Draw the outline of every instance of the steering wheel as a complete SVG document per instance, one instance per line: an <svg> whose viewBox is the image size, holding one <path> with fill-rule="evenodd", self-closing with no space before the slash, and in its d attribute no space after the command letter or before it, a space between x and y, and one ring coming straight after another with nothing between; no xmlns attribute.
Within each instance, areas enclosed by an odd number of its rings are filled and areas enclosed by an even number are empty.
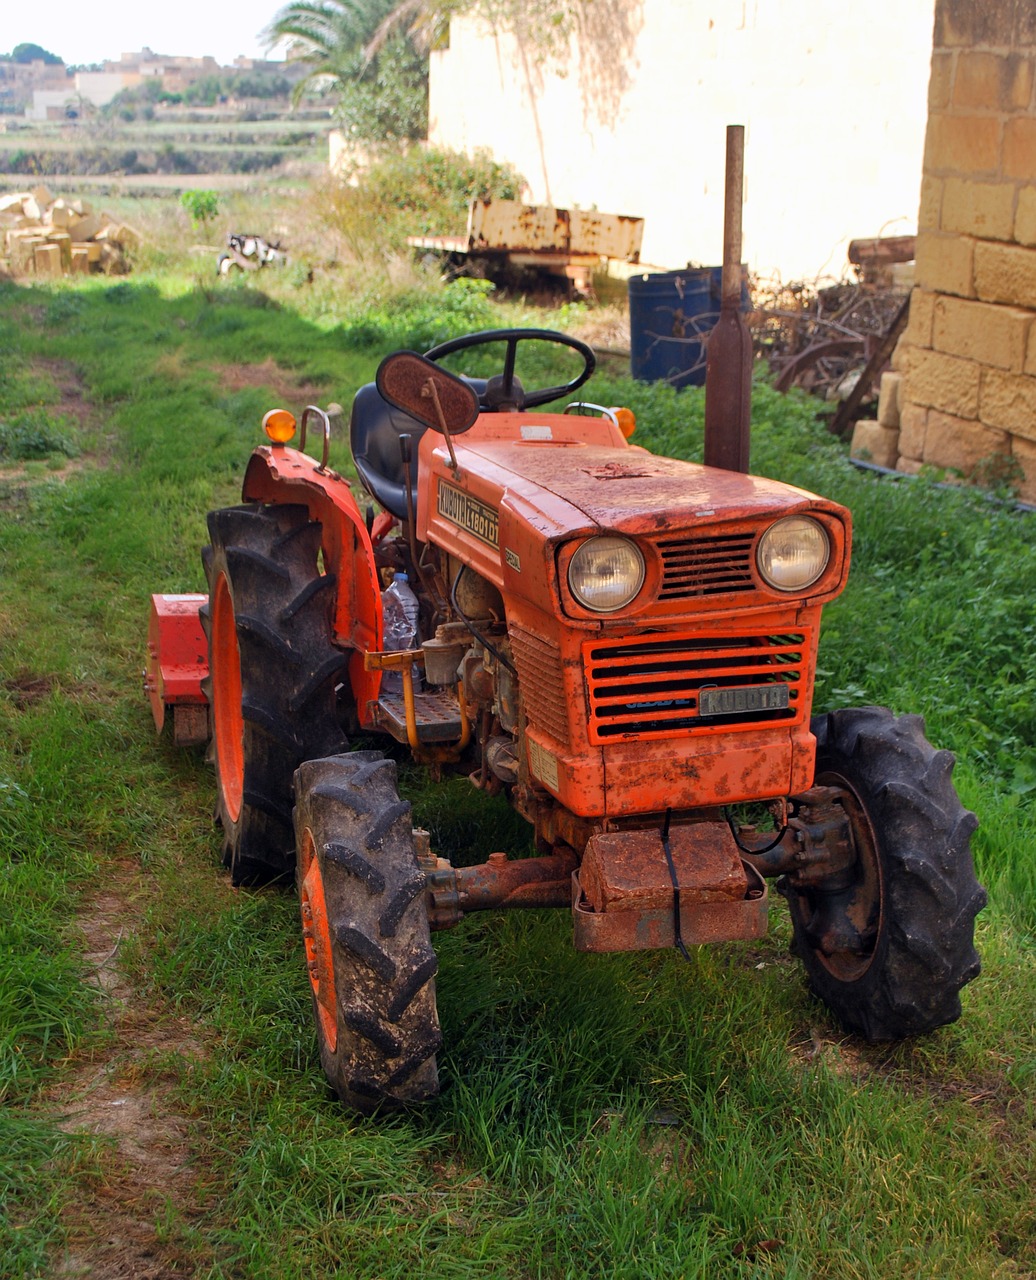
<svg viewBox="0 0 1036 1280"><path fill-rule="evenodd" d="M586 343L557 331L531 328L504 328L477 332L443 342L424 353L427 359L436 362L455 352L496 342L506 342L506 349L503 373L489 380L480 396L483 408L492 409L514 408L519 409L532 408L571 394L589 379L596 367L596 356ZM575 378L563 384L526 392L515 375L515 360L518 343L524 340L542 341L570 347L583 358L583 368Z"/></svg>

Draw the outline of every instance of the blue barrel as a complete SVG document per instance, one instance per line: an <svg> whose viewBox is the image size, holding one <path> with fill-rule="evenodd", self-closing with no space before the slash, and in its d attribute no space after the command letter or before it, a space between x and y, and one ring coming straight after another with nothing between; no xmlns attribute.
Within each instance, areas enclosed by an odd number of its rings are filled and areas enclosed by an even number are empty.
<svg viewBox="0 0 1036 1280"><path fill-rule="evenodd" d="M722 267L706 267L633 276L628 280L629 295L632 377L642 381L666 381L675 387L700 386L705 383L705 341L718 319L721 299ZM746 290L742 291L742 307L747 306Z"/></svg>

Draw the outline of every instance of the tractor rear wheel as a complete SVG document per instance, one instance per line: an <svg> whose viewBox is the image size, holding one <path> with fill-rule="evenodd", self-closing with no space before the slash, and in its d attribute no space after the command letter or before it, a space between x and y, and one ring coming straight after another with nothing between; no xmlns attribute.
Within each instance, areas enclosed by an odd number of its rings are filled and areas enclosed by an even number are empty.
<svg viewBox="0 0 1036 1280"><path fill-rule="evenodd" d="M789 903L793 927L793 949L804 963L812 992L836 1014L846 1029L875 1042L922 1034L957 1019L961 1014L960 989L978 975L981 963L973 944L974 920L987 898L975 877L969 843L977 819L962 806L950 779L955 757L928 744L920 716L895 717L884 707L839 710L813 719L812 728L817 740L816 784L842 790L857 858L849 874L833 877L833 883L800 890L784 879L777 886Z"/></svg>
<svg viewBox="0 0 1036 1280"><path fill-rule="evenodd" d="M289 873L295 857L292 825L293 773L303 759L342 750L346 744L337 716L336 687L349 656L331 644L331 613L336 584L334 575L320 573L321 525L310 520L305 506L253 504L210 512L207 520L212 544L201 553L209 584L209 602L201 609L201 621L209 642L209 674L203 685L212 710L212 751L217 775L217 819L223 827L223 857L235 884L261 882Z"/></svg>
<svg viewBox="0 0 1036 1280"><path fill-rule="evenodd" d="M392 1109L435 1096L439 1089L435 1054L441 1043L435 996L436 955L432 948L423 890L426 883L414 853L410 805L398 799L395 764L377 752L360 752L304 762L296 775L296 875L321 1062L329 1083L344 1103L363 1114Z"/></svg>

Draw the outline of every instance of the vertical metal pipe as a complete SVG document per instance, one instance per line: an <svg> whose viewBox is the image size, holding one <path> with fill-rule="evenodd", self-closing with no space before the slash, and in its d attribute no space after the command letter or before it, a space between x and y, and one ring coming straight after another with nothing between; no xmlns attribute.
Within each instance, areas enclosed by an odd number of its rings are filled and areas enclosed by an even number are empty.
<svg viewBox="0 0 1036 1280"><path fill-rule="evenodd" d="M749 470L752 354L752 341L740 307L742 284L742 219L744 160L744 126L729 125L726 132L726 160L723 258L720 317L708 340L706 354L705 444L704 459L706 465L742 472Z"/></svg>

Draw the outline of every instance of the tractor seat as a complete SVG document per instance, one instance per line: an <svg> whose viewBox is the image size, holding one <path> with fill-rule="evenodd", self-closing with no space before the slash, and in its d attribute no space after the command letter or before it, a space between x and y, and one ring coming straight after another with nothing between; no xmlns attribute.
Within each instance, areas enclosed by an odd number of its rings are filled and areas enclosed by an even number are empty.
<svg viewBox="0 0 1036 1280"><path fill-rule="evenodd" d="M417 477L419 439L428 428L421 422L391 405L381 396L374 382L360 387L353 401L350 428L350 445L357 471L365 489L391 514L402 520L407 520L407 486L413 488ZM400 450L400 436L408 433L412 436L410 469L407 476ZM416 511L416 492L413 503Z"/></svg>
<svg viewBox="0 0 1036 1280"><path fill-rule="evenodd" d="M353 401L350 428L350 445L357 471L365 488L382 507L401 520L407 520L407 484L413 492L417 480L419 440L428 428L418 420L389 404L381 395L373 382L360 387ZM408 433L412 436L409 475L405 474L400 448L400 436ZM485 380L466 379L481 398L485 392ZM413 499L416 512L417 497L414 491Z"/></svg>

